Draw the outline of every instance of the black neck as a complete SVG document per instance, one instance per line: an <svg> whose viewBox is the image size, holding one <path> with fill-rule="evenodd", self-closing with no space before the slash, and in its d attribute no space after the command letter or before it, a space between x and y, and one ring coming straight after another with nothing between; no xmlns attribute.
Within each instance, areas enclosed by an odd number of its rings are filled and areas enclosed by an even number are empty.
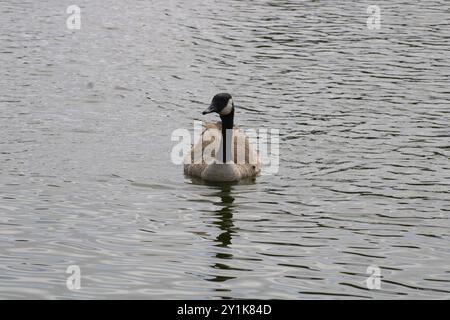
<svg viewBox="0 0 450 320"><path fill-rule="evenodd" d="M234 109L227 115L220 115L220 116L222 123L222 138L223 162L224 164L228 162L228 158L231 157L232 153L232 131L234 124ZM230 142L227 143L227 134L226 136L227 129L230 129Z"/></svg>

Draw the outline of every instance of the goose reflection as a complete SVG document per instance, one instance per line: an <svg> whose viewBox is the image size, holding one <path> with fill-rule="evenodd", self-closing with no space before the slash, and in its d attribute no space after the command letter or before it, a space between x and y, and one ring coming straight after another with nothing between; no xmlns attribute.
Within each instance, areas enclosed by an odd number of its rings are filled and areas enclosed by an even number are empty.
<svg viewBox="0 0 450 320"><path fill-rule="evenodd" d="M219 186L218 185L219 191L214 193L213 195L220 197L221 201L217 203L221 208L213 212L217 219L212 223L217 226L220 232L214 241L216 247L227 248L232 244L232 239L236 231L233 221L233 203L235 199L232 195L232 185L227 184L223 184ZM215 257L222 260L229 260L233 259L233 254L228 252L223 252L223 250L216 250ZM209 281L218 282L222 282L236 278L229 276L217 275L209 279ZM224 263L217 262L210 266L214 269L227 270L231 269L228 265Z"/></svg>
<svg viewBox="0 0 450 320"><path fill-rule="evenodd" d="M218 227L222 232L215 238L216 246L221 247L228 247L232 242L232 235L235 233L233 219L233 203L235 199L231 194L232 186L230 185L224 185L220 187L220 191L215 194L220 197L221 201L220 206L221 204L222 208L215 211L215 215L218 219L212 223ZM218 258L222 258L219 255Z"/></svg>
<svg viewBox="0 0 450 320"><path fill-rule="evenodd" d="M233 218L233 211L235 198L232 196L234 187L235 185L254 184L255 179L244 179L238 182L209 182L199 179L191 177L191 181L193 184L204 185L208 186L214 189L214 192L207 195L215 198L220 197L220 202L213 203L220 207L220 209L213 211L217 219L212 223L217 226L221 232L215 239L216 247L228 248L232 243L232 239L237 230L234 225ZM232 258L232 254L221 254L217 253L216 257L224 259L228 259Z"/></svg>
<svg viewBox="0 0 450 320"><path fill-rule="evenodd" d="M213 192L207 195L215 199L219 198L221 200L213 203L219 207L219 209L212 212L215 218L212 224L218 228L220 232L214 239L214 247L219 248L213 252L216 259L218 261L209 267L214 268L212 269L229 270L230 268L225 262L233 259L233 255L229 249L232 244L232 240L237 231L234 224L233 217L234 202L235 198L232 196L234 183L216 183L206 182L195 178L191 178L191 181L195 184L207 185L213 189ZM218 275L214 275L210 278L206 279L208 281L223 282L236 277ZM221 291L226 289L217 289ZM221 259L223 263L220 262Z"/></svg>
<svg viewBox="0 0 450 320"><path fill-rule="evenodd" d="M207 195L215 199L219 198L220 200L213 203L220 208L212 212L215 218L212 224L218 228L219 233L214 240L214 245L217 249L213 251L215 263L209 266L214 270L220 270L220 272L215 272L205 280L215 282L224 282L231 279L235 279L237 275L236 271L249 271L243 269L232 267L232 259L234 258L231 246L233 241L233 237L237 237L238 229L235 225L233 216L235 207L233 193L235 186L246 184L254 184L254 179L248 179L242 180L236 183L214 182L206 182L192 177L191 180L194 184L208 185L214 191ZM231 291L228 289L222 287L214 289L216 291ZM223 271L228 271L227 273L232 275L223 275Z"/></svg>

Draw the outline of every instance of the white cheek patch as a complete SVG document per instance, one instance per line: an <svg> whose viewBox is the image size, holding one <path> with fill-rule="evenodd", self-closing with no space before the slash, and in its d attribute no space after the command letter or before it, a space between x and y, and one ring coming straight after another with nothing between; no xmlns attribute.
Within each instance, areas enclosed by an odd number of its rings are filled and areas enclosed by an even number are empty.
<svg viewBox="0 0 450 320"><path fill-rule="evenodd" d="M229 100L226 107L220 111L220 115L226 115L230 114L233 108L233 103L232 99L229 99Z"/></svg>

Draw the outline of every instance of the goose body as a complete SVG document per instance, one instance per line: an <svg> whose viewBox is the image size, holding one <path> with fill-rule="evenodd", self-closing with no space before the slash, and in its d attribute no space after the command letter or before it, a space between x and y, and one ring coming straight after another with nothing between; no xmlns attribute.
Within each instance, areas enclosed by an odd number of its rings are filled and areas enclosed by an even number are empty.
<svg viewBox="0 0 450 320"><path fill-rule="evenodd" d="M260 173L261 169L261 162L257 153L251 145L250 140L240 129L234 126L234 104L229 94L223 93L215 96L209 108L202 113L218 112L222 121L216 123L208 122L204 122L202 132L199 140L192 148L185 160L184 173L187 175L199 178L208 181L237 181L246 178L254 177Z"/></svg>

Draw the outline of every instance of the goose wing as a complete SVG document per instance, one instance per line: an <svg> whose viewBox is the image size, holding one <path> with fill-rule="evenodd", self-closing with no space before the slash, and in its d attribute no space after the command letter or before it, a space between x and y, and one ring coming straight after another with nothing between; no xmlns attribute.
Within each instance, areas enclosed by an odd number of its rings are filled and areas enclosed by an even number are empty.
<svg viewBox="0 0 450 320"><path fill-rule="evenodd" d="M261 169L261 163L259 155L253 147L248 136L246 136L237 126L233 130L233 143L234 147L233 152L233 160L237 167L242 177L249 177L257 175ZM201 177L201 175L208 165L203 156L205 150L215 138L211 139L211 137L220 137L221 127L221 122L204 122L201 137L198 142L194 145L189 153L185 158L184 173L192 176ZM215 157L215 152L213 148L211 153L211 157ZM201 159L195 159L195 155L201 156Z"/></svg>

